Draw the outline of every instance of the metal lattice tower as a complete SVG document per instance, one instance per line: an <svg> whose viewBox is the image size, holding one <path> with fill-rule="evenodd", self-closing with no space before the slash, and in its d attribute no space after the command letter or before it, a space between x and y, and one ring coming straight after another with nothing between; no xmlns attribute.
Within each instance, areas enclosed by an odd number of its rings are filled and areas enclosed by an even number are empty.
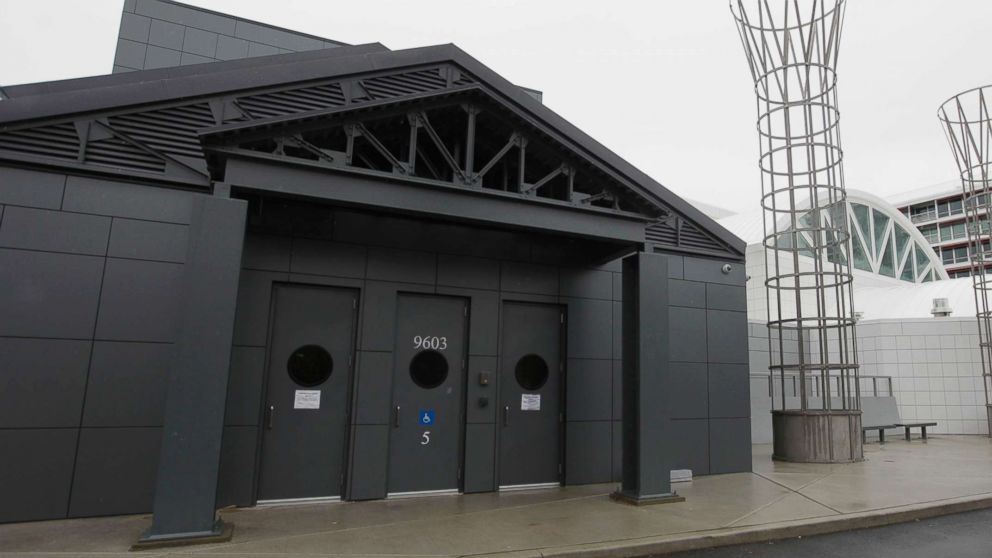
<svg viewBox="0 0 992 558"><path fill-rule="evenodd" d="M992 303L989 299L992 288L992 271L985 266L992 265L992 250L987 236L992 216L992 118L989 104L992 93L992 86L985 86L960 93L943 103L937 111L960 173L966 217L969 250L978 324L979 344L982 362L982 376L984 387L989 431L992 435L992 403L989 398L992 387Z"/></svg>
<svg viewBox="0 0 992 558"><path fill-rule="evenodd" d="M850 239L840 144L836 65L845 7L845 0L730 0L753 80L757 101L764 224L764 243L773 401L774 456L784 461L845 462L862 460L860 402L850 261Z"/></svg>

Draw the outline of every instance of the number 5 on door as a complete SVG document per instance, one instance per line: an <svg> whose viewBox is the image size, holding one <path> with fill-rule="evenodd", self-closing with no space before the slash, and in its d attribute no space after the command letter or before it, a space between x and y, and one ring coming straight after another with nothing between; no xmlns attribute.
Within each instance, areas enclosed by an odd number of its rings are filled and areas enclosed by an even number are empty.
<svg viewBox="0 0 992 558"><path fill-rule="evenodd" d="M430 442L430 431L424 431L422 435L422 439L420 443L422 445L428 445Z"/></svg>

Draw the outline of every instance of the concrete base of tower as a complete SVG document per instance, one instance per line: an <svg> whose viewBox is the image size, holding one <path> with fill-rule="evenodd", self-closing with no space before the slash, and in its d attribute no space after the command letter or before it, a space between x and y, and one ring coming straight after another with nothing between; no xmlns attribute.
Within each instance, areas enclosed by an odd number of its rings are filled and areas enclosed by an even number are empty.
<svg viewBox="0 0 992 558"><path fill-rule="evenodd" d="M845 463L864 461L861 434L861 410L772 410L773 439L773 460L807 463Z"/></svg>

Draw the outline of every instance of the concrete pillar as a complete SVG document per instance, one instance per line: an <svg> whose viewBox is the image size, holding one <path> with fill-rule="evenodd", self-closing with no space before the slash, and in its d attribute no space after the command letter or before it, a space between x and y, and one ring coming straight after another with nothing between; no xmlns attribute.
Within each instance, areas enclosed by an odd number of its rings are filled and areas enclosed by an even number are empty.
<svg viewBox="0 0 992 558"><path fill-rule="evenodd" d="M169 382L152 525L135 546L142 547L206 540L222 540L231 533L216 516L216 497L231 349L247 209L247 203L241 200L209 196L196 196L194 200L182 289L182 311L175 349L176 355Z"/></svg>
<svg viewBox="0 0 992 558"><path fill-rule="evenodd" d="M612 496L617 500L638 505L684 501L671 490L670 475L674 447L666 398L670 373L669 360L668 261L665 256L641 252L622 259L623 296L622 309L623 331L623 456L622 487Z"/></svg>

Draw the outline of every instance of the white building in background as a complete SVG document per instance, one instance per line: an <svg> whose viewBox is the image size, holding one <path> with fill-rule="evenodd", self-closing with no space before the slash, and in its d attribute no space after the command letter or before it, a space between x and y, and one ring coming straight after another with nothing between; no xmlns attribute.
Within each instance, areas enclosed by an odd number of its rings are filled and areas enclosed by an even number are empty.
<svg viewBox="0 0 992 558"><path fill-rule="evenodd" d="M960 181L948 181L909 191L889 197L887 201L908 217L926 239L940 258L948 274L952 277L969 277L971 272L971 267L962 190ZM990 228L986 221L980 225L984 241L988 243L990 236Z"/></svg>
<svg viewBox="0 0 992 558"><path fill-rule="evenodd" d="M936 433L959 434L987 434L985 401L971 278L950 278L932 244L902 212L884 200L866 192L848 189L847 209L852 229L853 304L859 316L857 353L864 389L873 389L872 377L881 377L876 382L880 391L887 391L889 381L904 421L937 421ZM729 214L727 210L699 204L698 208L716 218L720 224L749 243L746 253L752 404L752 436L754 443L770 443L770 426L767 392L768 362L769 358L767 332L768 306L765 283L764 227L760 207L749 213ZM940 318L931 313L935 299L946 299L952 315ZM812 256L800 256L801 271L814 270ZM800 247L812 238L798 240ZM845 256L833 253L832 258Z"/></svg>

